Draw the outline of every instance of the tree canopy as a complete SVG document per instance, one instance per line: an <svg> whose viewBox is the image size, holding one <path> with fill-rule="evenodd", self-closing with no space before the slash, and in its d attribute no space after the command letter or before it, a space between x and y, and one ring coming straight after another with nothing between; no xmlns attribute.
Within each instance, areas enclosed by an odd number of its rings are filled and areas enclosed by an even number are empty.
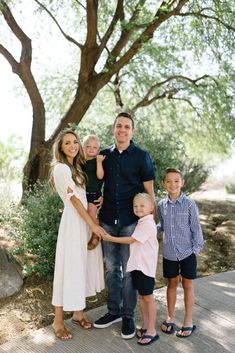
<svg viewBox="0 0 235 353"><path fill-rule="evenodd" d="M13 73L18 75L24 86L32 104L33 123L29 157L24 170L25 177L31 185L39 179L45 179L47 175L50 148L59 131L71 124L79 124L85 115L89 115L90 109L105 90L113 94L113 106L109 112L114 113L124 109L133 113L137 122L151 115L160 130L190 140L190 150L194 151L205 143L208 147L214 146L215 150L226 152L234 138L234 64L232 60L234 52L235 14L235 5L233 1L201 0L172 0L166 1L132 0L128 1L120 0L109 2L102 0L73 1L33 0L29 1L34 10L35 27L41 27L42 31L36 35L33 29L23 30L23 19L28 14L20 2L0 0L0 9L2 13L1 24L5 29L9 28L12 35L16 37L20 44L20 55L15 54L8 46L8 41L2 38L0 44L0 52L11 65ZM51 60L49 69L43 66L44 49L40 47L40 36L43 31L47 34L47 40L53 48L53 40L62 35L66 44L65 50L71 50L71 58L61 70L53 64L53 50L49 50ZM46 134L47 118L55 113L59 116L51 134ZM37 65L48 74L47 79L39 80L33 70L35 60ZM55 38L50 32L53 25L57 30ZM37 48L37 58L35 58L33 48ZM103 105L102 99L98 104Z"/></svg>

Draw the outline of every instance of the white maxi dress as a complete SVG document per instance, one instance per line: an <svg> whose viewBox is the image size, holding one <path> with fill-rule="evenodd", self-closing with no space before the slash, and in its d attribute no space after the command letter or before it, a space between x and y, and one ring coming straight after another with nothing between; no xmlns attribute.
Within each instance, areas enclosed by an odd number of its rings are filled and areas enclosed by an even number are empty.
<svg viewBox="0 0 235 353"><path fill-rule="evenodd" d="M101 291L104 287L104 273L101 246L91 251L87 251L87 243L90 236L90 232L89 228L70 201L71 196L75 195L82 203L87 210L87 202L85 189L76 185L73 181L70 168L66 164L58 163L54 168L53 175L56 189L64 204L64 208L61 219L59 229L56 250L53 290L52 303L55 306L62 306L64 311L73 311L85 309L86 304L86 297L93 295ZM68 187L73 191L68 193Z"/></svg>

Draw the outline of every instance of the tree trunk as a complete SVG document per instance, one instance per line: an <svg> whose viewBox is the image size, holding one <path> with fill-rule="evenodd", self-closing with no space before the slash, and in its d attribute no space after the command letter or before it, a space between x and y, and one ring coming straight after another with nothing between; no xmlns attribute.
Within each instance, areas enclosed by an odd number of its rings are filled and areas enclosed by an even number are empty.
<svg viewBox="0 0 235 353"><path fill-rule="evenodd" d="M54 142L60 131L68 127L69 124L72 123L79 124L92 102L101 88L106 85L109 80L109 75L102 75L93 77L82 86L78 91L74 100L69 109L60 122L48 141L37 145L39 146L31 151L28 160L25 166L23 171L24 177L23 186L23 190L25 190L30 186L34 185L37 181L44 181L48 179L51 159L52 158L51 151Z"/></svg>

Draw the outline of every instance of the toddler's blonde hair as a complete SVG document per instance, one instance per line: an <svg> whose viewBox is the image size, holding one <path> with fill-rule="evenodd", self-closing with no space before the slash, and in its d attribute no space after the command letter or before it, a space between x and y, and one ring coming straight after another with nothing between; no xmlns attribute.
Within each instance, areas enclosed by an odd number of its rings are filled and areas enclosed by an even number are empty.
<svg viewBox="0 0 235 353"><path fill-rule="evenodd" d="M83 147L84 147L86 143L90 140L93 140L97 142L99 148L100 146L100 142L98 137L94 135L88 135L84 137L83 140Z"/></svg>
<svg viewBox="0 0 235 353"><path fill-rule="evenodd" d="M136 194L133 200L133 204L135 201L136 200L142 198L146 199L147 200L152 204L154 205L155 202L154 201L153 197L151 196L147 193L140 193Z"/></svg>

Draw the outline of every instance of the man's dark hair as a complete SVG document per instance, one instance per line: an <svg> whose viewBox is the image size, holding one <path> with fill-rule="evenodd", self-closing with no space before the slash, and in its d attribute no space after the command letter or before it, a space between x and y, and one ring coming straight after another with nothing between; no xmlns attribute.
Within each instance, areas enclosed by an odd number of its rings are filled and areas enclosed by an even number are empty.
<svg viewBox="0 0 235 353"><path fill-rule="evenodd" d="M175 168L166 168L162 178L163 182L164 181L167 175L167 174L172 173L178 173L181 177L182 179L183 177L182 173L179 169Z"/></svg>
<svg viewBox="0 0 235 353"><path fill-rule="evenodd" d="M120 112L122 113L119 113L116 117L113 124L114 127L118 118L123 117L130 119L132 123L132 127L134 130L134 121L132 117L129 113L125 112Z"/></svg>

